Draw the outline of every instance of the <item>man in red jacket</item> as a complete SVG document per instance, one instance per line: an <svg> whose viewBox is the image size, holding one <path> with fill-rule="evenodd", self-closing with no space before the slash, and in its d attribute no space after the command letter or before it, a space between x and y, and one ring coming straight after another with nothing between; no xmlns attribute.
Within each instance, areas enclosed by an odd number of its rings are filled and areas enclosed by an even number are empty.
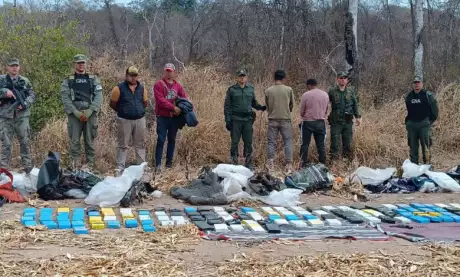
<svg viewBox="0 0 460 277"><path fill-rule="evenodd" d="M161 164L163 149L167 138L168 141L166 159L166 168L171 168L172 166L176 137L178 129L178 123L177 116L180 116L181 111L175 104L175 100L178 98L187 98L187 94L181 85L175 79L177 75L175 71L175 66L171 63L167 63L164 68L164 73L162 79L156 82L154 86L155 110L157 118L157 136L158 134L155 156L155 168L158 173L161 169Z"/></svg>

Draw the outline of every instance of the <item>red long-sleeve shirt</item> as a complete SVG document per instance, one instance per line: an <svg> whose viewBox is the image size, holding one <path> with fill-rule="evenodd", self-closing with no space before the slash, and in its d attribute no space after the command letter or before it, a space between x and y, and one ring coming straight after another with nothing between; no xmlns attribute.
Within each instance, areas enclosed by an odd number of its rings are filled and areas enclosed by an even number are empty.
<svg viewBox="0 0 460 277"><path fill-rule="evenodd" d="M183 98L187 98L187 95L181 84L174 80L172 84L168 83L166 79L163 79L156 82L153 88L154 92L155 104L155 112L157 116L171 117L171 112L173 112L175 107L175 101L178 97Z"/></svg>

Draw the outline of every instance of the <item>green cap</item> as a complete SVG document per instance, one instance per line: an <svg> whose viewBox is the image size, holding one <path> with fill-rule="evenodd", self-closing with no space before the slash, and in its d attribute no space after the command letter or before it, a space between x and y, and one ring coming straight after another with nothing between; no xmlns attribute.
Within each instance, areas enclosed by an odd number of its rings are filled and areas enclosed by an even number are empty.
<svg viewBox="0 0 460 277"><path fill-rule="evenodd" d="M19 59L17 58L12 58L8 60L7 63L8 66L17 65L19 66Z"/></svg>
<svg viewBox="0 0 460 277"><path fill-rule="evenodd" d="M347 71L341 71L337 73L337 78L347 77L348 79L349 75Z"/></svg>
<svg viewBox="0 0 460 277"><path fill-rule="evenodd" d="M81 54L76 54L78 55L75 55L73 59L74 63L87 62L87 57L85 55Z"/></svg>
<svg viewBox="0 0 460 277"><path fill-rule="evenodd" d="M134 66L131 66L127 68L126 73L126 74L136 76L139 74L139 70Z"/></svg>
<svg viewBox="0 0 460 277"><path fill-rule="evenodd" d="M419 76L415 76L413 82L414 83L419 82L423 82L423 79Z"/></svg>
<svg viewBox="0 0 460 277"><path fill-rule="evenodd" d="M242 69L241 69L237 71L236 74L238 77L241 76L247 76L247 74L246 70Z"/></svg>

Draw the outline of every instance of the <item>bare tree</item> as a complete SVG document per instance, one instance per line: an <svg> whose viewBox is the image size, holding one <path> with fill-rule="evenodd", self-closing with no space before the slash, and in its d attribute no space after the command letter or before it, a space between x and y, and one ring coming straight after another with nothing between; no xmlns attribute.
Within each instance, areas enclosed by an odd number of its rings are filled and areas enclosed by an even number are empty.
<svg viewBox="0 0 460 277"><path fill-rule="evenodd" d="M423 33L424 29L423 10L423 0L414 0L413 7L413 24L414 32L413 30L414 36L414 55L413 60L414 76L418 76L423 79L423 50L424 52L423 43Z"/></svg>
<svg viewBox="0 0 460 277"><path fill-rule="evenodd" d="M346 55L345 55L348 66L347 70L352 72L352 83L357 89L359 85L359 57L358 53L357 32L358 2L358 0L349 0L348 5L348 11L346 14L345 33L346 51Z"/></svg>

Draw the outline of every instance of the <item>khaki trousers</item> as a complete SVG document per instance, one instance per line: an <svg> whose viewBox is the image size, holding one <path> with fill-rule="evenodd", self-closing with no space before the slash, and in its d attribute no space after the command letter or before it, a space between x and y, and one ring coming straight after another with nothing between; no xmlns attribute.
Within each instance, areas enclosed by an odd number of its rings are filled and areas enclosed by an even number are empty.
<svg viewBox="0 0 460 277"><path fill-rule="evenodd" d="M121 118L117 118L117 169L124 170L126 162L128 151L128 146L130 146L130 141L132 146L134 147L136 155L136 163L140 164L146 161L145 137L146 131L146 121L144 116L143 118L135 120L130 120Z"/></svg>

